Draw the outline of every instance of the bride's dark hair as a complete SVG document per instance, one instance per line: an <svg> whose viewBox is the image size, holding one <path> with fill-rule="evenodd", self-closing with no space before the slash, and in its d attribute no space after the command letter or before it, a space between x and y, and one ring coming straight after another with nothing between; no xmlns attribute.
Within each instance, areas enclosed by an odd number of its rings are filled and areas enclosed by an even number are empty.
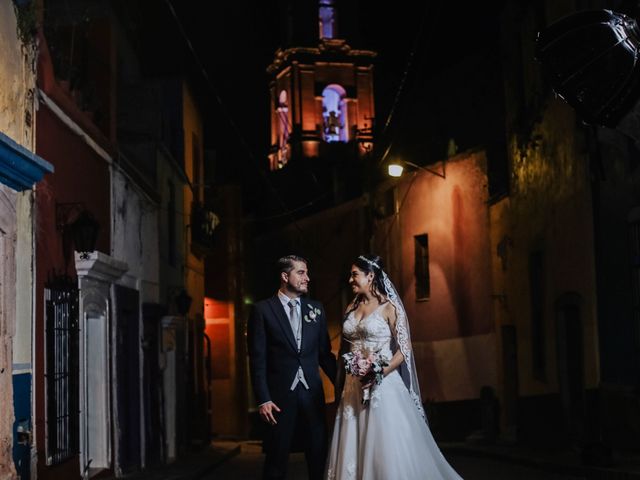
<svg viewBox="0 0 640 480"><path fill-rule="evenodd" d="M382 275L382 272L384 265L381 257L376 255L368 254L366 255L361 255L355 259L353 263L357 268L361 270L366 274L373 273L372 290L373 296L381 303L387 300L383 297L385 294L385 288ZM360 295L355 299L354 308L361 302Z"/></svg>

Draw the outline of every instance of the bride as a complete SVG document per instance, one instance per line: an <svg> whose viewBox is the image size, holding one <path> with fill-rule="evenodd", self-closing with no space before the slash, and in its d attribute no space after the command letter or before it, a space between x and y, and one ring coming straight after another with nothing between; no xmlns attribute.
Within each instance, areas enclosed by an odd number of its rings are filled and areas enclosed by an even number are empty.
<svg viewBox="0 0 640 480"><path fill-rule="evenodd" d="M342 361L349 367L336 416L326 469L326 480L420 480L457 480L461 478L446 461L437 446L427 425L420 396L406 315L401 299L385 272L379 256L358 256L351 269L349 282L356 297L348 307L343 326Z"/></svg>

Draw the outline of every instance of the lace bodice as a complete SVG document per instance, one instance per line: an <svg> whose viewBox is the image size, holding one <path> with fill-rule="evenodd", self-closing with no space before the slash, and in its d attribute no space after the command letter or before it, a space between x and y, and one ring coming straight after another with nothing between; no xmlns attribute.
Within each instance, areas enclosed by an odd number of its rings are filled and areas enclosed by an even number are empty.
<svg viewBox="0 0 640 480"><path fill-rule="evenodd" d="M367 350L373 352L379 352L381 355L390 359L392 355L391 346L392 335L390 327L388 323L382 314L384 305L380 305L371 313L358 321L355 316L355 312L350 312L344 322L343 327L343 336L350 346L350 351L363 350Z"/></svg>

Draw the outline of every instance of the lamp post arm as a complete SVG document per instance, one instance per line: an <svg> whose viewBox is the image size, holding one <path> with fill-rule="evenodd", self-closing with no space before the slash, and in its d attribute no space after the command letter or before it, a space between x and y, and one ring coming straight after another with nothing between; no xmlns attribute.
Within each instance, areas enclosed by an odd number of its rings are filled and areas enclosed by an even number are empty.
<svg viewBox="0 0 640 480"><path fill-rule="evenodd" d="M442 168L442 173L436 171L416 164L412 162L406 161L404 161L404 163L410 166L427 172L444 179L446 178L445 166L445 162L443 159Z"/></svg>

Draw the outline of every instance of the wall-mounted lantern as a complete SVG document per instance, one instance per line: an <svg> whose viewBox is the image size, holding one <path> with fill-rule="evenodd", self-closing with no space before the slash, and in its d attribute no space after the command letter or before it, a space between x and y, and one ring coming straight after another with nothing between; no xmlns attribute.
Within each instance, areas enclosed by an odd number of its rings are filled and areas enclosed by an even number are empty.
<svg viewBox="0 0 640 480"><path fill-rule="evenodd" d="M99 223L89 211L83 210L78 217L69 227L73 241L75 250L81 253L80 257L84 259L88 258L89 253L95 250L99 229Z"/></svg>
<svg viewBox="0 0 640 480"><path fill-rule="evenodd" d="M429 168L421 166L411 162L407 161L392 161L387 166L387 172L389 176L394 177L401 177L404 171L407 166L416 169L420 170L425 171L433 175L446 179L445 164L444 160L442 163L442 172L438 172Z"/></svg>
<svg viewBox="0 0 640 480"><path fill-rule="evenodd" d="M86 208L83 202L76 202L72 203L56 203L56 224L57 228L62 234L62 241L63 255L65 262L65 272L69 261L73 243L73 249L81 253L81 258L86 259L89 252L95 251L99 227L99 223L94 217Z"/></svg>

